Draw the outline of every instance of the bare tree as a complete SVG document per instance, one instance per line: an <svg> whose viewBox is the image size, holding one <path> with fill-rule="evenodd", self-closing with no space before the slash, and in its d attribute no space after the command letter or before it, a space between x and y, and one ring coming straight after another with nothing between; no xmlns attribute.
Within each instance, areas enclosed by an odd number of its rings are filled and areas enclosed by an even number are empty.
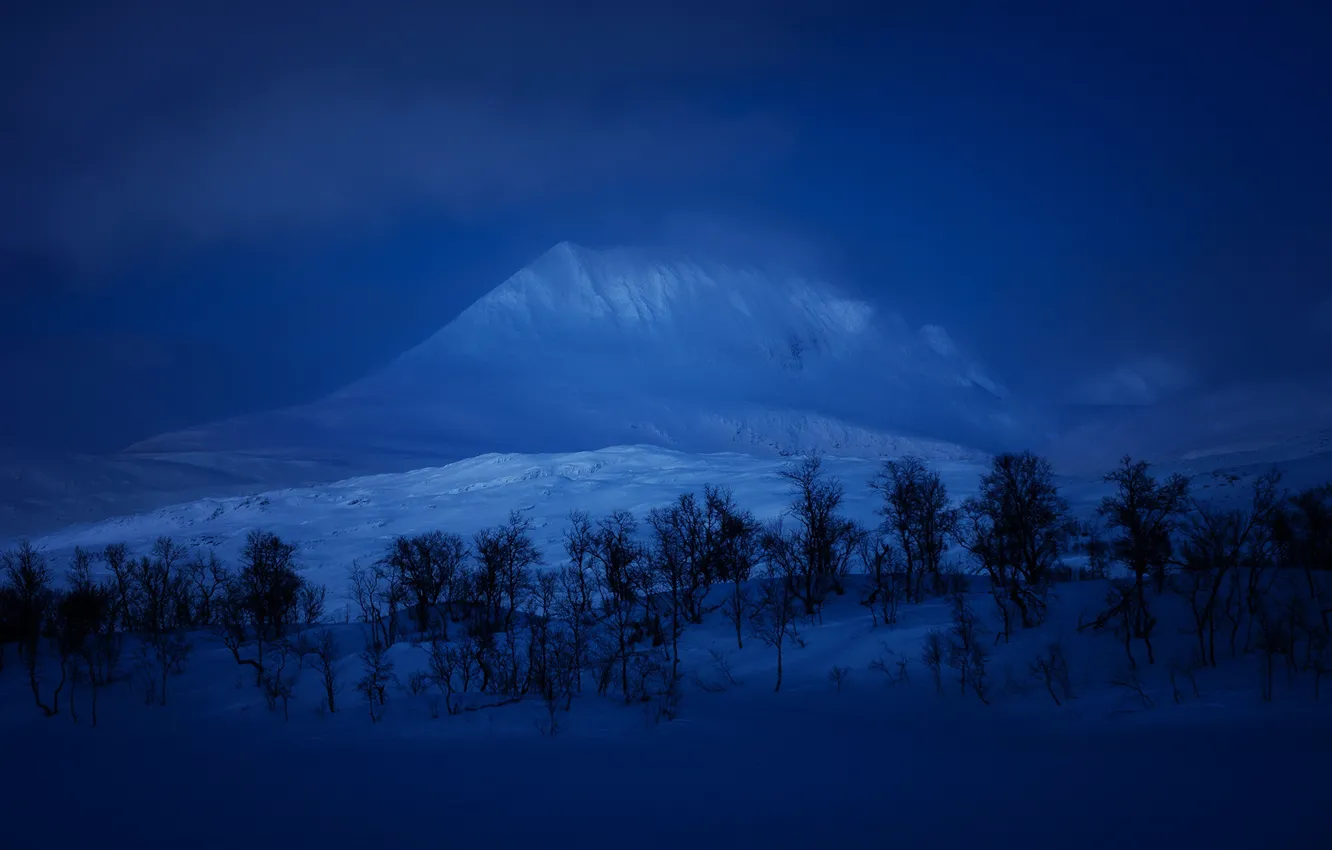
<svg viewBox="0 0 1332 850"><path fill-rule="evenodd" d="M187 580L184 569L188 552L169 537L163 536L155 541L150 554L141 558L131 572L136 597L140 603L139 628L151 635L164 634L189 625L191 615Z"/></svg>
<svg viewBox="0 0 1332 850"><path fill-rule="evenodd" d="M274 662L268 665L261 678L261 685L269 711L275 711L280 703L285 721L289 721L289 702L293 695L301 668L302 651L306 648L303 641L298 641L294 646L288 639L282 639L274 653Z"/></svg>
<svg viewBox="0 0 1332 850"><path fill-rule="evenodd" d="M821 456L814 454L779 473L790 485L792 496L787 512L791 524L776 525L763 537L767 559L781 561L783 573L791 584L791 592L802 602L805 615L818 616L828 591L834 589L843 565L848 562L855 549L861 531L855 523L838 514L844 495L844 488L838 478L825 476Z"/></svg>
<svg viewBox="0 0 1332 850"><path fill-rule="evenodd" d="M323 585L317 585L303 580L297 596L298 626L305 627L311 627L321 624L324 620L327 595L327 588Z"/></svg>
<svg viewBox="0 0 1332 850"><path fill-rule="evenodd" d="M427 646L429 661L427 670L431 681L442 694L447 713L454 716L464 709L463 697L472 689L473 682L482 674L477 660L481 654L474 638L466 638L460 644L452 645L436 637Z"/></svg>
<svg viewBox="0 0 1332 850"><path fill-rule="evenodd" d="M646 552L636 538L638 526L632 513L618 509L598 522L589 556L596 574L603 617L611 632L608 657L612 666L618 662L622 694L628 702L631 698L629 670L632 649L640 623L639 615L645 604L642 592L647 565Z"/></svg>
<svg viewBox="0 0 1332 850"><path fill-rule="evenodd" d="M592 551L596 543L596 537L587 513L575 511L570 514L570 525L564 536L564 546L568 563L559 573L560 597L557 604L558 615L568 627L570 660L575 678L574 689L582 691L582 672L587 662L590 629L595 626L596 619L594 606L596 597L597 577L593 568Z"/></svg>
<svg viewBox="0 0 1332 850"><path fill-rule="evenodd" d="M192 619L195 626L210 626L214 624L218 602L225 592L228 573L224 565L211 549L207 556L197 555L191 560L186 569L187 577L195 607Z"/></svg>
<svg viewBox="0 0 1332 850"><path fill-rule="evenodd" d="M1064 700L1071 699L1073 695L1067 663L1061 642L1056 641L1049 644L1043 654L1039 655L1030 665L1031 674L1044 684L1056 705L1061 706L1062 702L1059 696L1062 692Z"/></svg>
<svg viewBox="0 0 1332 850"><path fill-rule="evenodd" d="M388 648L377 639L372 639L360 656L365 674L357 683L356 690L366 698L372 722L378 722L382 717L387 700L387 689L395 679L394 662L387 656Z"/></svg>
<svg viewBox="0 0 1332 850"><path fill-rule="evenodd" d="M519 511L512 511L505 525L482 530L475 535L473 545L478 564L475 581L486 607L486 615L492 628L507 632L511 629L513 618L532 581L532 568L542 563L540 553L531 537L532 522Z"/></svg>
<svg viewBox="0 0 1332 850"><path fill-rule="evenodd" d="M692 493L681 494L669 508L657 510L657 521L649 520L657 537L667 534L671 537L681 565L681 582L679 600L684 618L690 623L702 623L706 599L713 583L718 580L718 557L722 534L721 526L726 517L731 495L728 490L705 485L702 501Z"/></svg>
<svg viewBox="0 0 1332 850"><path fill-rule="evenodd" d="M751 613L751 633L765 645L775 649L777 662L775 692L780 691L783 678L783 663L784 649L787 639L799 646L804 646L797 625L797 596L794 591L795 585L784 565L779 562L770 562L767 574L760 580L758 595Z"/></svg>
<svg viewBox="0 0 1332 850"><path fill-rule="evenodd" d="M1183 543L1178 561L1180 577L1179 590L1189 600L1197 642L1197 658L1216 667L1216 635L1224 616L1233 622L1232 650L1241 615L1240 600L1221 593L1228 587L1238 590L1240 585L1231 579L1233 572L1246 568L1252 572L1260 572L1272 559L1272 533L1281 507L1280 474L1274 471L1257 479L1248 507L1227 509L1194 501L1194 510L1183 527ZM1222 487L1234 485L1236 478L1223 478Z"/></svg>
<svg viewBox="0 0 1332 850"><path fill-rule="evenodd" d="M127 546L122 543L108 544L100 555L111 574L115 608L120 630L127 633L133 630L135 625L134 611L136 607L131 573L133 561Z"/></svg>
<svg viewBox="0 0 1332 850"><path fill-rule="evenodd" d="M686 510L692 511L696 507L691 493L682 498L680 502L670 508L654 508L648 514L648 524L651 529L653 541L648 553L646 574L649 593L659 592L665 601L669 629L667 637L670 650L669 669L672 682L679 680L679 640L687 614L685 610L691 565L691 543L687 526L689 520Z"/></svg>
<svg viewBox="0 0 1332 850"><path fill-rule="evenodd" d="M888 538L881 532L870 532L863 536L857 547L859 558L867 579L865 592L860 601L871 611L873 624L876 628L881 620L886 625L895 624L900 598L896 573L897 561L896 552Z"/></svg>
<svg viewBox="0 0 1332 850"><path fill-rule="evenodd" d="M745 587L761 557L761 526L751 513L736 506L731 489L722 487L705 489L706 509L716 535L714 547L715 571L718 580L728 583L731 588L725 605L726 615L735 627L738 648L743 649L743 627L749 616L750 604Z"/></svg>
<svg viewBox="0 0 1332 850"><path fill-rule="evenodd" d="M322 629L309 647L309 653L313 658L314 669L319 673L327 709L331 714L336 712L336 696L341 690L341 659L335 635L331 629Z"/></svg>
<svg viewBox="0 0 1332 850"><path fill-rule="evenodd" d="M162 706L167 704L168 684L171 677L183 673L185 663L193 647L186 634L192 610L187 577L185 573L187 551L166 536L157 538L152 548L151 556L142 558L133 574L137 585L136 594L141 604L141 628L146 631L137 653L139 670L146 687L149 701Z"/></svg>
<svg viewBox="0 0 1332 850"><path fill-rule="evenodd" d="M981 478L979 494L964 501L957 531L958 541L982 569L989 574L995 597L1005 621L1005 639L1010 631L1009 620L1017 618L1025 629L1044 622L1049 574L1060 553L1060 530L1067 511L1067 504L1059 495L1052 468L1046 459L1027 452L1020 454L1001 454L993 460L991 471Z"/></svg>
<svg viewBox="0 0 1332 850"><path fill-rule="evenodd" d="M909 601L922 599L925 581L937 579L949 538L957 518L957 511L951 506L946 487L937 471L930 469L922 458L906 456L901 458L885 460L882 469L870 482L870 487L880 494L882 501L878 511L882 519L882 529L890 538L900 556L906 579L904 590Z"/></svg>
<svg viewBox="0 0 1332 850"><path fill-rule="evenodd" d="M1324 635L1332 635L1332 484L1303 491L1290 498L1284 510L1278 513L1274 528L1281 553L1281 563L1289 569L1298 569L1303 575L1309 599L1314 606ZM1255 578L1251 577L1251 599L1260 594Z"/></svg>
<svg viewBox="0 0 1332 850"><path fill-rule="evenodd" d="M114 591L112 586L96 581L91 574L92 555L76 547L67 576L67 590L60 596L55 608L55 627L56 641L62 664L71 663L70 710L76 721L75 688L79 682L87 682L91 695L91 724L96 727L98 719L98 697L100 690L108 681L119 655L119 634L115 631Z"/></svg>
<svg viewBox="0 0 1332 850"><path fill-rule="evenodd" d="M14 550L0 554L0 564L3 568L6 587L12 608L12 630L17 637L18 651L27 671L30 688L37 707L48 717L55 716L59 710L59 694L65 683L66 671L65 665L61 664L61 677L53 692L53 703L49 706L43 701L40 691L42 682L41 669L41 639L54 598L51 573L45 557L27 541L23 539Z"/></svg>
<svg viewBox="0 0 1332 850"><path fill-rule="evenodd" d="M560 597L560 585L558 573L544 571L537 574L527 601L526 618L529 633L528 646L528 667L533 686L542 692L546 691L551 679L556 677L558 642L563 630L557 618L557 608Z"/></svg>
<svg viewBox="0 0 1332 850"><path fill-rule="evenodd" d="M242 595L256 629L266 632L275 638L283 636L289 626L295 624L299 607L299 595L304 582L296 562L296 546L282 540L270 532L253 530L248 536L241 557L241 570L237 577Z"/></svg>
<svg viewBox="0 0 1332 850"><path fill-rule="evenodd" d="M986 679L988 655L982 637L983 631L978 617L967 602L965 594L958 591L951 599L952 619L946 657L948 665L957 672L962 695L966 695L968 684L983 703L988 703L988 689Z"/></svg>
<svg viewBox="0 0 1332 850"><path fill-rule="evenodd" d="M392 606L390 600L396 596L390 576L382 569L377 566L368 567L354 560L348 572L348 583L351 589L351 597L359 609L361 621L369 626L373 638L389 646L395 636L385 612Z"/></svg>
<svg viewBox="0 0 1332 850"><path fill-rule="evenodd" d="M289 628L311 613L313 609L322 607L323 593L316 591L313 596L295 561L296 548L270 532L254 531L249 534L241 555L239 573L226 577L226 588L219 614L219 632L237 664L254 667L257 684L262 685L269 663L280 661L275 653L285 652L282 642ZM302 606L303 594L307 604Z"/></svg>
<svg viewBox="0 0 1332 850"><path fill-rule="evenodd" d="M418 631L424 634L430 626L431 612L439 608L442 599L449 601L465 565L468 553L466 543L460 535L435 530L410 537L400 536L391 543L385 559L397 573L402 584L408 592L415 616ZM447 638L447 610L440 610L444 634Z"/></svg>
<svg viewBox="0 0 1332 850"><path fill-rule="evenodd" d="M135 652L137 669L145 689L146 702L166 706L169 680L172 676L183 673L185 663L192 649L192 644L181 630L146 634Z"/></svg>
<svg viewBox="0 0 1332 850"><path fill-rule="evenodd" d="M835 665L831 668L829 675L829 679L834 685L837 692L841 693L844 683L849 677L851 671L850 667Z"/></svg>
<svg viewBox="0 0 1332 850"><path fill-rule="evenodd" d="M1132 589L1096 621L1100 625L1131 608L1132 618L1128 624L1135 637L1141 638L1146 646L1149 664L1155 661L1150 635L1156 618L1151 614L1146 593L1148 576L1156 578L1158 590L1164 588L1167 567L1173 558L1173 538L1188 508L1189 483L1187 478L1177 474L1160 483L1148 473L1149 464L1126 457L1122 459L1120 468L1106 476L1105 481L1116 485L1116 493L1104 498L1098 510L1114 534L1110 542L1113 558L1126 566L1133 574Z"/></svg>

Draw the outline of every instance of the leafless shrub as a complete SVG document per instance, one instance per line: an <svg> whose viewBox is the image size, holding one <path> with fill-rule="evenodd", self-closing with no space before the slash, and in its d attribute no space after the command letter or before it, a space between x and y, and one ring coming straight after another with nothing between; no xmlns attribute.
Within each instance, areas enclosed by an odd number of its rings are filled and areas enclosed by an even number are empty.
<svg viewBox="0 0 1332 850"><path fill-rule="evenodd" d="M956 671L962 694L966 695L968 684L983 703L988 703L988 687L986 676L988 653L981 638L983 632L977 616L968 603L964 593L956 593L952 598L952 625L950 629L946 659L949 667Z"/></svg>
<svg viewBox="0 0 1332 850"><path fill-rule="evenodd" d="M709 653L714 669L717 670L723 680L728 684L732 686L739 686L744 683L737 680L732 671L729 659L725 654L716 649L710 649Z"/></svg>
<svg viewBox="0 0 1332 850"><path fill-rule="evenodd" d="M356 690L364 696L367 702L372 722L378 722L382 717L387 700L387 689L395 678L393 661L388 657L386 645L376 639L372 639L360 656L365 674L356 686Z"/></svg>
<svg viewBox="0 0 1332 850"><path fill-rule="evenodd" d="M432 682L442 695L447 713L451 715L459 714L463 709L463 696L470 691L482 672L478 659L483 655L476 641L470 637L455 645L451 645L440 639L431 641L427 647L429 655L428 669Z"/></svg>
<svg viewBox="0 0 1332 850"><path fill-rule="evenodd" d="M870 671L883 674L890 685L909 683L909 676L908 669L910 659L897 653L888 646L886 642L881 642L883 653L878 657L872 660L869 665Z"/></svg>
<svg viewBox="0 0 1332 850"><path fill-rule="evenodd" d="M431 678L427 672L423 671L415 671L409 674L407 688L409 695L413 697L418 697L429 690L432 684Z"/></svg>
<svg viewBox="0 0 1332 850"><path fill-rule="evenodd" d="M668 651L663 645L635 655L632 664L632 700L644 703L648 722L655 723L673 720L678 716L679 706L683 695L679 677L673 674Z"/></svg>
<svg viewBox="0 0 1332 850"><path fill-rule="evenodd" d="M298 593L297 603L301 625L309 627L324 623L327 589L324 585L314 585L304 581Z"/></svg>
<svg viewBox="0 0 1332 850"><path fill-rule="evenodd" d="M830 671L828 677L829 681L833 683L837 692L841 693L843 685L849 676L851 671L849 667L834 665Z"/></svg>
<svg viewBox="0 0 1332 850"><path fill-rule="evenodd" d="M864 534L857 547L862 568L867 577L865 592L860 602L871 611L873 624L876 628L881 621L888 625L896 624L900 596L896 573L898 566L896 552L887 538L881 532Z"/></svg>
<svg viewBox="0 0 1332 850"><path fill-rule="evenodd" d="M300 657L298 648L284 640L278 644L272 654L274 661L267 666L261 678L261 689L265 697L269 711L275 711L280 703L285 720L289 721L289 706L300 671Z"/></svg>
<svg viewBox="0 0 1332 850"><path fill-rule="evenodd" d="M1056 705L1062 706L1061 693L1064 701L1073 698L1068 668L1061 641L1056 641L1049 644L1043 654L1039 655L1030 665L1031 674L1044 684Z"/></svg>
<svg viewBox="0 0 1332 850"><path fill-rule="evenodd" d="M192 649L192 645L182 630L144 636L135 651L135 668L141 683L145 690L145 702L150 705L166 706L167 702L168 682L171 677L183 673L185 663Z"/></svg>
<svg viewBox="0 0 1332 850"><path fill-rule="evenodd" d="M714 648L709 650L712 668L715 674L711 679L704 679L696 669L694 673L694 683L702 690L709 693L720 693L726 691L729 687L738 686L742 684L734 675L731 668L730 661L726 654Z"/></svg>
<svg viewBox="0 0 1332 850"><path fill-rule="evenodd" d="M579 673L577 666L578 655L572 633L566 629L560 629L555 633L551 642L550 656L546 672L540 684L540 693L546 716L536 721L537 728L544 736L551 737L557 734L561 726L560 711L568 712L572 705L572 700L577 688Z"/></svg>
<svg viewBox="0 0 1332 850"><path fill-rule="evenodd" d="M489 654L490 668L494 673L492 677L492 684L494 692L504 696L516 698L521 697L529 692L531 682L529 658L516 637L504 633L499 635L493 640Z"/></svg>
<svg viewBox="0 0 1332 850"><path fill-rule="evenodd" d="M336 639L331 629L323 629L309 646L308 653L313 659L313 667L319 674L324 693L324 703L329 713L336 713L336 696L341 690L341 664Z"/></svg>
<svg viewBox="0 0 1332 850"><path fill-rule="evenodd" d="M1116 669L1110 681L1111 686L1124 688L1137 695L1145 708L1152 708L1154 703L1149 694L1142 679L1140 669L1134 664L1122 665Z"/></svg>
<svg viewBox="0 0 1332 850"><path fill-rule="evenodd" d="M1154 657L1151 640L1158 620L1146 605L1146 596L1142 586L1131 579L1117 579L1110 582L1106 596L1106 608L1094 620L1083 622L1080 617L1079 631L1090 629L1095 630L1112 627L1114 633L1123 643L1128 663L1134 667L1137 663L1132 650L1132 642L1135 638L1143 640L1148 652L1149 663Z"/></svg>
<svg viewBox="0 0 1332 850"><path fill-rule="evenodd" d="M775 649L777 657L776 681L774 691L780 691L783 677L783 655L787 640L799 646L804 646L797 627L796 596L793 589L793 582L779 572L771 572L769 576L762 580L757 600L751 614L751 633L766 645Z"/></svg>

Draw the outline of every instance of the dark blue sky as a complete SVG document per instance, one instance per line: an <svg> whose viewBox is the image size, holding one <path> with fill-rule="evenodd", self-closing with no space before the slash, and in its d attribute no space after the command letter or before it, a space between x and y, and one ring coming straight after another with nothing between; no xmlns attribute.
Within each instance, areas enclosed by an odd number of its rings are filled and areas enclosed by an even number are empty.
<svg viewBox="0 0 1332 850"><path fill-rule="evenodd" d="M1014 388L1049 397L1103 397L1136 375L1161 394L1332 364L1332 23L1323 3L807 3L687 0L675 4L488 2L471 9L407 2L50 2L8 10L0 57L7 79L0 163L7 196L0 225L0 389L28 412L5 423L0 442L103 451L190 421L313 397L346 382L412 345L554 242L661 243L786 259L843 281L918 323L940 322Z"/></svg>

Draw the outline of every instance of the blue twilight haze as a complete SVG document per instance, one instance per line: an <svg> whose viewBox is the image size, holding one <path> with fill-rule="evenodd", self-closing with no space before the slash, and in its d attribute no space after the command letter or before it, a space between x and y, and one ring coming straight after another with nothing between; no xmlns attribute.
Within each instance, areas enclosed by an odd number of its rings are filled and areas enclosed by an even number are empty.
<svg viewBox="0 0 1332 850"><path fill-rule="evenodd" d="M1053 402L1153 404L1184 394L1316 377L1332 362L1332 164L1330 14L1319 4L1176 4L679 2L658 5L520 0L462 5L268 2L108 3L59 0L12 10L1 38L6 124L0 154L7 200L0 223L0 389L26 412L6 420L0 443L22 448L110 452L155 434L227 416L315 399L385 365L556 243L658 246L744 262L781 264L832 280L917 325L938 324L1017 394Z"/></svg>

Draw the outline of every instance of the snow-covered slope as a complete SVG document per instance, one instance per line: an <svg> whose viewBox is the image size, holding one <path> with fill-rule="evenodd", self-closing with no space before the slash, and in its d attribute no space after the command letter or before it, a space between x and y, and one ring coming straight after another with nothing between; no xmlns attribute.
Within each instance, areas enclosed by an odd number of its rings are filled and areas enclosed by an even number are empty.
<svg viewBox="0 0 1332 850"><path fill-rule="evenodd" d="M903 439L932 440L936 451L963 453L945 442L987 449L1014 441L1023 430L1004 389L964 355L940 326L913 330L902 320L820 282L692 261L665 261L635 249L593 251L563 242L472 305L445 327L383 369L314 404L165 435L135 448L154 451L286 451L294 447L361 451L431 452L446 460L492 451L564 451L646 442L688 451L746 450L785 455L816 448L836 454L893 454Z"/></svg>
<svg viewBox="0 0 1332 850"><path fill-rule="evenodd" d="M1312 467L1325 468L1332 459L1332 377L1306 377L1242 384L1186 395L1149 405L1102 409L1089 412L1065 427L1053 441L1040 447L1064 472L1079 474L1109 467L1123 454L1178 465L1185 471L1198 466L1281 464L1295 468Z"/></svg>
<svg viewBox="0 0 1332 850"><path fill-rule="evenodd" d="M739 503L765 518L778 516L789 500L788 484L778 476L787 461L742 454L690 455L650 446L630 446L590 452L550 455L488 454L441 467L348 479L330 484L200 500L73 527L33 539L34 544L61 560L75 545L94 550L119 541L143 552L162 534L190 547L214 548L220 556L232 561L249 531L262 527L298 544L311 576L341 595L346 569L354 559L376 559L393 537L439 528L465 534L503 522L511 510L521 510L534 521L536 541L555 560L570 510L581 509L598 516L623 507L641 515L687 491L701 493L705 483L731 486ZM875 521L875 504L866 483L877 469L877 461L829 457L826 468L845 483L848 513L867 523ZM973 491L983 466L980 462L938 462L949 488L960 497Z"/></svg>
<svg viewBox="0 0 1332 850"><path fill-rule="evenodd" d="M267 529L297 544L311 576L341 597L346 568L356 559L376 559L395 536L441 528L466 535L503 522L511 510L520 510L534 522L534 539L554 564L559 557L570 510L585 510L595 517L626 508L641 516L687 492L701 493L706 484L731 486L739 504L765 519L777 517L789 502L789 484L778 475L790 460L739 453L689 454L647 445L558 454L486 454L444 466L349 478L332 483L208 497L71 526L43 535L30 535L34 544L60 562L77 546L97 551L111 543L126 543L137 552L146 552L155 538L165 535L190 548L212 549L232 561L250 530ZM1251 481L1271 468L1269 463L1248 463L1244 457L1217 456L1156 467L1163 473L1177 469L1194 476L1197 495L1212 501L1243 498ZM870 526L878 522L876 495L866 486L879 467L878 459L828 456L823 460L828 473L843 481L846 514ZM955 459L926 455L939 471L955 501L973 494L989 463L987 458ZM1060 476L1060 487L1076 515L1088 516L1108 490L1098 468L1092 475ZM1317 462L1310 458L1281 464L1292 490L1332 480L1332 454ZM1240 476L1237 487L1222 487L1208 473L1216 470ZM16 543L0 532L0 550Z"/></svg>

